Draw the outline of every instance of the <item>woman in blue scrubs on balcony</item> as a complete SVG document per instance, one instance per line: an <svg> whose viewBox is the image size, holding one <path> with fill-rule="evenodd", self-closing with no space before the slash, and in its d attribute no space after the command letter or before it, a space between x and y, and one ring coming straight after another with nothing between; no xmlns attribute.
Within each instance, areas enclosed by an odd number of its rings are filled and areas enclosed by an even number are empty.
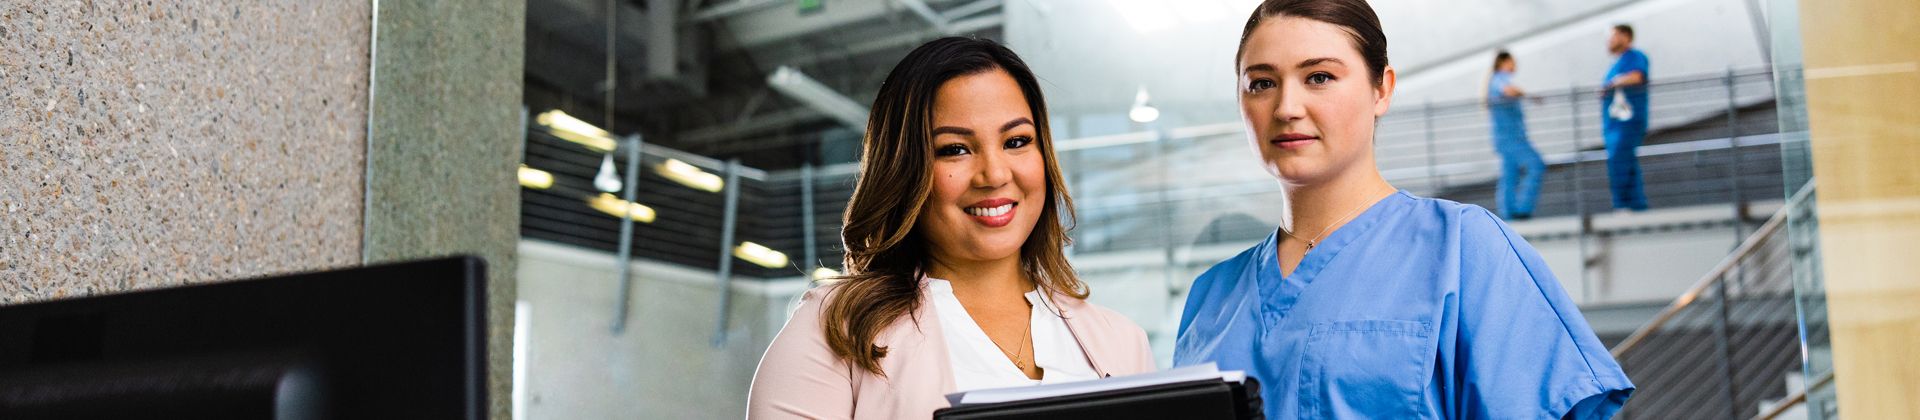
<svg viewBox="0 0 1920 420"><path fill-rule="evenodd" d="M1584 320L1537 252L1489 211L1479 207L1411 195L1388 184L1374 164L1374 122L1389 109L1395 75L1387 63L1386 42L1376 16L1364 0L1266 0L1246 24L1236 61L1243 118L1262 164L1286 189L1282 227L1265 241L1210 269L1194 281L1181 320L1174 358L1176 366L1215 362L1222 368L1244 370L1261 380L1266 413L1271 418L1608 418L1622 406L1634 388Z"/></svg>

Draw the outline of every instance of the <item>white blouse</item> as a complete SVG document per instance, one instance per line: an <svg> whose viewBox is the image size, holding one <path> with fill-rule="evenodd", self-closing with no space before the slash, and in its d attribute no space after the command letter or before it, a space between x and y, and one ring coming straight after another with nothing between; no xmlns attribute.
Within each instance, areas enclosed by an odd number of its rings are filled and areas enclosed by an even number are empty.
<svg viewBox="0 0 1920 420"><path fill-rule="evenodd" d="M1097 379L1097 375L1082 350L1053 305L1037 290L1024 294L1034 309L1030 317L1034 363L1042 370L1043 378L1038 380L1029 379L986 334L966 311L954 295L951 283L945 280L929 279L929 286L947 347L955 384L955 393L983 389L1059 383Z"/></svg>

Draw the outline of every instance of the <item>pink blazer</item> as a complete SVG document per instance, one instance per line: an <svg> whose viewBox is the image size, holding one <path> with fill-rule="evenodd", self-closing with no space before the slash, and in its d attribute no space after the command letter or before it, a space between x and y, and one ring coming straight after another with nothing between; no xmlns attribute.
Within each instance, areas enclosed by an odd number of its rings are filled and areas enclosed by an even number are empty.
<svg viewBox="0 0 1920 420"><path fill-rule="evenodd" d="M875 343L889 349L880 362L885 378L852 367L836 358L827 346L822 328L823 297L831 285L807 291L802 302L761 360L750 388L748 419L929 419L935 409L949 406L944 396L954 391L954 382L943 334L927 291L926 280L922 279L920 303L911 318L903 316L879 334ZM1054 296L1071 334L1075 337L1096 373L1102 377L1147 372L1156 369L1144 330L1120 314L1070 297Z"/></svg>

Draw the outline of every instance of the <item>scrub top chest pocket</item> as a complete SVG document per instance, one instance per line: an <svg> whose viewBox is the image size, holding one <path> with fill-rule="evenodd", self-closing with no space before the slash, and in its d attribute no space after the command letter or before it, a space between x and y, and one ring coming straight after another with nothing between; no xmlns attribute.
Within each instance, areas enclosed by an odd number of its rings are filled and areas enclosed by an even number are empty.
<svg viewBox="0 0 1920 420"><path fill-rule="evenodd" d="M1356 320L1320 323L1312 327L1303 354L1300 388L1301 418L1433 418L1421 398L1433 371L1436 341L1431 323L1399 320Z"/></svg>

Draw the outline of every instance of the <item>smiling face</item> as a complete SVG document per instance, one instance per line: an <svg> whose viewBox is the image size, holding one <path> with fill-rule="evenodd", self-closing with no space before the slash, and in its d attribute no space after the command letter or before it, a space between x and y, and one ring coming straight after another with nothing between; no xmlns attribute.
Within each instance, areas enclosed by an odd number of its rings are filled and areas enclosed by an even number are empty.
<svg viewBox="0 0 1920 420"><path fill-rule="evenodd" d="M1046 162L1041 151L1031 109L1018 83L1004 70L994 69L980 73L958 77L943 83L935 94L931 120L934 155L931 167L932 192L915 228L928 240L930 252L936 261L992 261L1018 257L1047 204Z"/></svg>
<svg viewBox="0 0 1920 420"><path fill-rule="evenodd" d="M1283 16L1264 21L1249 34L1240 59L1239 99L1251 146L1259 154L1268 173L1291 185L1319 184L1349 172L1374 170L1372 145L1375 119L1388 111L1394 77L1392 68L1385 68L1379 87L1370 77L1368 68L1352 37L1343 27L1315 20Z"/></svg>

